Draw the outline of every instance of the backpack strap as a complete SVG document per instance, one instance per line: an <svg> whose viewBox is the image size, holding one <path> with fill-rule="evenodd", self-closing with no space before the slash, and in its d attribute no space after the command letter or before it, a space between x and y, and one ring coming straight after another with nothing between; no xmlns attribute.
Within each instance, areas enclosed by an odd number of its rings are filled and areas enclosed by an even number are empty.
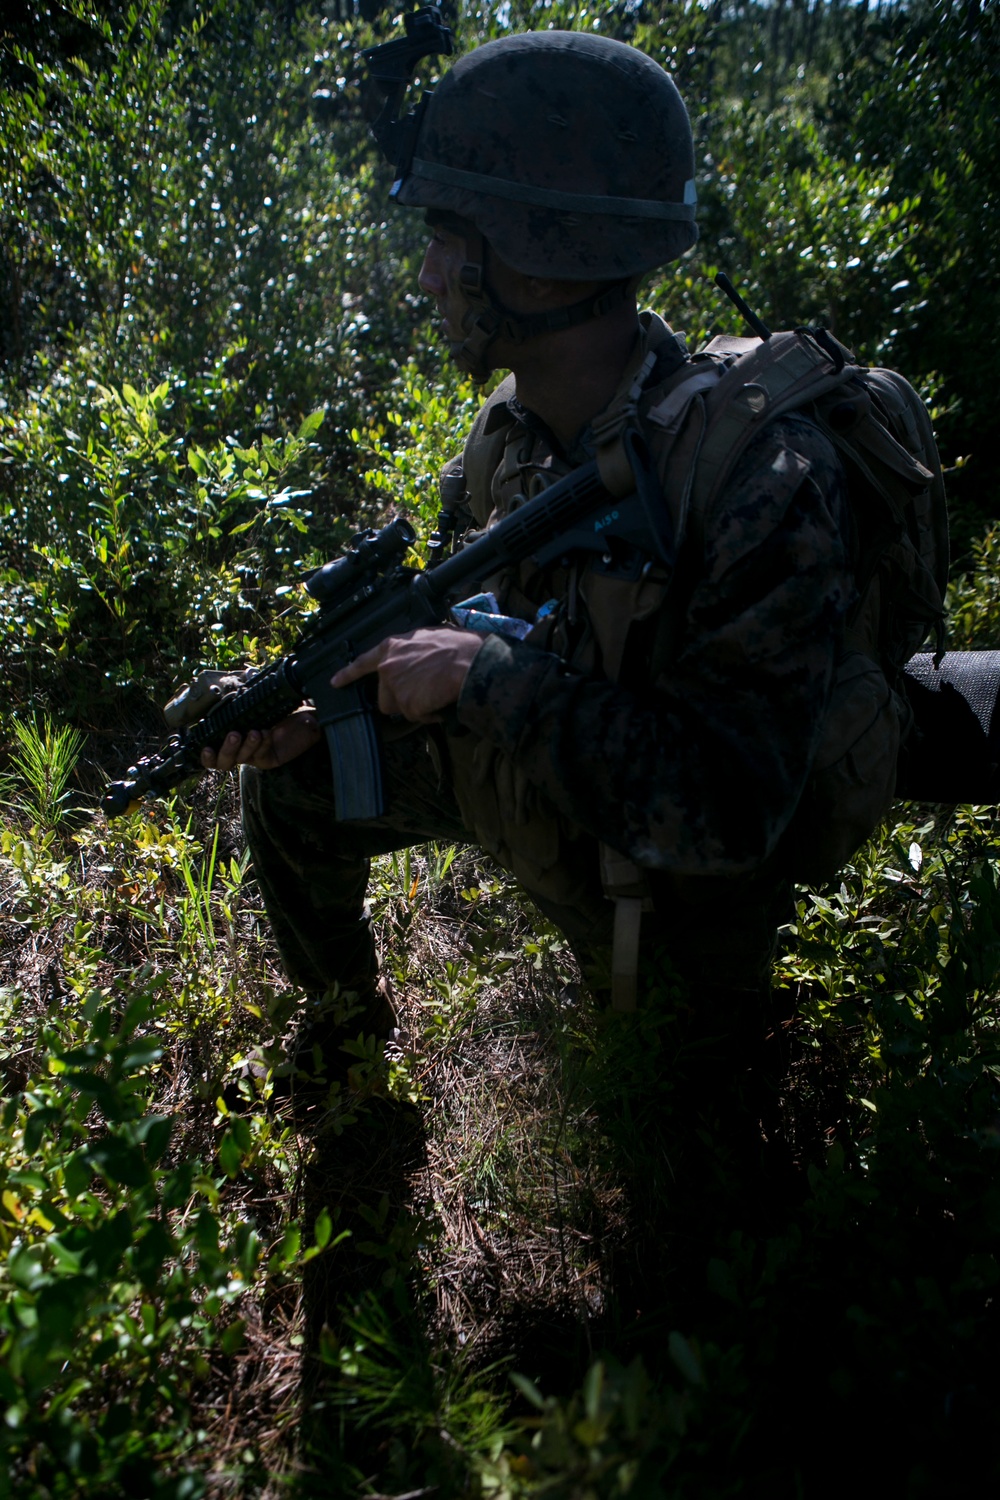
<svg viewBox="0 0 1000 1500"><path fill-rule="evenodd" d="M700 542L706 517L744 451L765 424L787 411L795 410L849 383L856 371L851 355L827 333L820 338L803 328L774 334L768 339L713 339L704 352L727 361L722 376L706 395L706 426L691 492L689 522Z"/></svg>
<svg viewBox="0 0 1000 1500"><path fill-rule="evenodd" d="M623 495L633 492L636 483L623 442L625 431L639 421L656 428L654 454L657 475L663 480L669 458L700 394L717 386L723 372L716 361L687 360L651 392L643 389L656 361L652 350L625 396L592 425L600 477L611 492ZM603 841L599 846L601 877L605 896L615 904L612 952L612 1008L622 1012L634 1012L637 1005L638 973L642 913L653 910L644 870ZM672 532L679 545L684 536L690 479L670 495L661 494L661 503L672 507Z"/></svg>
<svg viewBox="0 0 1000 1500"><path fill-rule="evenodd" d="M637 1007L639 952L642 913L652 911L653 906L644 871L624 855L603 842L599 842L599 857L602 886L606 897L614 903L611 974L611 1003L614 1010L633 1013Z"/></svg>

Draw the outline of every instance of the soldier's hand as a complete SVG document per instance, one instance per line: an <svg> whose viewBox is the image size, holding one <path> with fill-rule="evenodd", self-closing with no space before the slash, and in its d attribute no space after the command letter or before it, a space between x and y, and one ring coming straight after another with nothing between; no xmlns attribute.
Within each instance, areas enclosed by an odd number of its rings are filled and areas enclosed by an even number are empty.
<svg viewBox="0 0 1000 1500"><path fill-rule="evenodd" d="M469 669L485 638L472 632L446 627L418 629L405 635L388 638L339 671L331 680L332 686L341 688L371 673L378 673L378 708L386 715L398 714L412 722L432 722L439 718L442 711L457 701Z"/></svg>
<svg viewBox="0 0 1000 1500"><path fill-rule="evenodd" d="M229 733L217 753L206 747L201 753L201 763L207 769L228 771L239 765L250 765L259 770L272 770L301 755L316 743L322 732L313 711L307 709L295 713L268 730L252 730L243 735L236 731Z"/></svg>

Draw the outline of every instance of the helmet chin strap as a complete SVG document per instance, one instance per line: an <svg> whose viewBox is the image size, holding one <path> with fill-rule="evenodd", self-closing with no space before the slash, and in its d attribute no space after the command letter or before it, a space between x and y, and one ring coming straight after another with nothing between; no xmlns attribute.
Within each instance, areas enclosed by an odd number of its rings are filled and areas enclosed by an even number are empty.
<svg viewBox="0 0 1000 1500"><path fill-rule="evenodd" d="M460 269L458 280L467 305L462 317L463 340L452 340L449 346L452 357L478 383L484 383L492 373L487 351L501 335L516 346L544 333L557 331L603 316L624 300L635 288L638 278L629 277L613 283L597 295L590 295L566 306L532 314L519 314L505 306L489 288L485 274L489 245L480 233L465 230L467 260Z"/></svg>

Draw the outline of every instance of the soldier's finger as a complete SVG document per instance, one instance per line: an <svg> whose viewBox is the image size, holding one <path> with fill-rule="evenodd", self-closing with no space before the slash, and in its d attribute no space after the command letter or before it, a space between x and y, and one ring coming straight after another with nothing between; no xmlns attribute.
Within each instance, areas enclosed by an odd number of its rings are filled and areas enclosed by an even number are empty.
<svg viewBox="0 0 1000 1500"><path fill-rule="evenodd" d="M264 732L257 730L249 730L239 747L235 758L234 765L254 764L262 754L266 760L270 745L270 731Z"/></svg>
<svg viewBox="0 0 1000 1500"><path fill-rule="evenodd" d="M360 654L357 658L334 674L331 680L331 686L338 688L346 686L353 682L378 670L393 639L390 637L373 648Z"/></svg>
<svg viewBox="0 0 1000 1500"><path fill-rule="evenodd" d="M377 701L378 708L381 713L388 716L402 714L407 717L405 710L400 701L393 683L386 674L380 673L378 682Z"/></svg>
<svg viewBox="0 0 1000 1500"><path fill-rule="evenodd" d="M209 748L204 749L201 754L202 765L207 769L213 769L222 772L229 771L237 762L237 756L240 750L242 738L238 731L233 731L228 734L216 753Z"/></svg>

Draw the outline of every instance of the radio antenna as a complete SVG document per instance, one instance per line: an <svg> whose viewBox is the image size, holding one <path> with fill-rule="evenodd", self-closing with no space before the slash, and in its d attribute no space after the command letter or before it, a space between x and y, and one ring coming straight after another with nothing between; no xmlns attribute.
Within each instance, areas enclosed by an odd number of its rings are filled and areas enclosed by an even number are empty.
<svg viewBox="0 0 1000 1500"><path fill-rule="evenodd" d="M758 337L765 341L771 337L771 331L750 307L734 286L728 276L723 272L719 272L715 278L715 283L735 305L748 325Z"/></svg>

